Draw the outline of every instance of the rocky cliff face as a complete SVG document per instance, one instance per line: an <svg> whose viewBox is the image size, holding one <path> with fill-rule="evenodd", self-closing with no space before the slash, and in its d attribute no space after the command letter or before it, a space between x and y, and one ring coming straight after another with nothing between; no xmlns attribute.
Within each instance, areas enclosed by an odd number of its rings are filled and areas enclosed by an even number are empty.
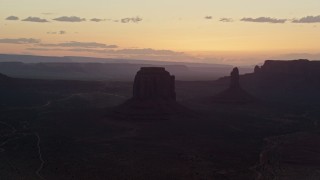
<svg viewBox="0 0 320 180"><path fill-rule="evenodd" d="M166 68L154 67L144 67L146 68L141 68L141 69L137 74L134 81L133 94L133 99L138 100L159 100L157 99L174 101L176 100L175 85L175 76L171 76L165 69Z"/></svg>

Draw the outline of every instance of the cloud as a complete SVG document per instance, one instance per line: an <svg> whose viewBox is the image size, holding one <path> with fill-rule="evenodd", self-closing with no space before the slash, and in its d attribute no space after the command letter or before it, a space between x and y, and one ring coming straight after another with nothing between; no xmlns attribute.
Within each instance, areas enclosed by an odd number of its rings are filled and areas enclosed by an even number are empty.
<svg viewBox="0 0 320 180"><path fill-rule="evenodd" d="M169 50L157 50L149 48L146 48L142 49L126 49L116 50L110 51L110 53L121 54L138 55L142 55L146 54L151 55L166 55L175 56L185 54L182 52L177 52Z"/></svg>
<svg viewBox="0 0 320 180"><path fill-rule="evenodd" d="M48 20L39 18L40 17L28 17L28 18L21 20L23 21L34 22L43 23L50 22Z"/></svg>
<svg viewBox="0 0 320 180"><path fill-rule="evenodd" d="M95 22L107 21L105 19L93 18L91 19L90 20L90 21Z"/></svg>
<svg viewBox="0 0 320 180"><path fill-rule="evenodd" d="M69 41L71 42L67 42L55 44L38 44L38 46L47 47L70 47L87 48L118 48L118 46L116 45L108 45L100 43L94 42L85 42Z"/></svg>
<svg viewBox="0 0 320 180"><path fill-rule="evenodd" d="M14 16L10 16L5 19L7 20L13 20L11 21L19 20L19 17Z"/></svg>
<svg viewBox="0 0 320 180"><path fill-rule="evenodd" d="M242 18L241 21L248 22L264 23L284 23L288 20L286 19L281 19L266 17L261 17L257 18Z"/></svg>
<svg viewBox="0 0 320 180"><path fill-rule="evenodd" d="M125 18L121 19L121 23L131 23L129 22L137 23L143 20L142 18L138 17L135 17L131 18Z"/></svg>
<svg viewBox="0 0 320 180"><path fill-rule="evenodd" d="M77 48L73 49L63 49L66 51L85 52L103 53L117 55L144 55L163 56L180 56L185 54L182 52L177 52L169 50L157 50L149 48L139 49L122 49L118 50L100 49L92 49L80 48ZM61 48L60 50L62 50Z"/></svg>
<svg viewBox="0 0 320 180"><path fill-rule="evenodd" d="M55 32L47 32L47 34L56 34L63 35L67 33L66 31L62 30L61 31Z"/></svg>
<svg viewBox="0 0 320 180"><path fill-rule="evenodd" d="M13 44L36 44L42 42L38 39L29 38L25 38L11 39L8 38L4 39L0 39L0 43Z"/></svg>
<svg viewBox="0 0 320 180"><path fill-rule="evenodd" d="M208 20L210 20L214 18L211 16L205 16L204 18Z"/></svg>
<svg viewBox="0 0 320 180"><path fill-rule="evenodd" d="M235 21L231 18L220 18L220 20L218 21L223 22L231 22Z"/></svg>
<svg viewBox="0 0 320 180"><path fill-rule="evenodd" d="M82 22L87 20L84 18L82 18L74 16L61 16L63 17L59 17L52 20L63 22Z"/></svg>
<svg viewBox="0 0 320 180"><path fill-rule="evenodd" d="M45 48L29 48L26 50L43 51L63 51L82 52L101 53L112 55L124 55L128 56L137 55L159 56L172 56L170 57L177 56L183 56L186 54L182 52L177 52L169 50L157 50L149 48L139 49L124 49L116 50L102 49L74 48L69 49L55 48L49 48L51 49Z"/></svg>
<svg viewBox="0 0 320 180"><path fill-rule="evenodd" d="M57 13L45 12L47 13L42 13L40 14L47 15L53 15Z"/></svg>
<svg viewBox="0 0 320 180"><path fill-rule="evenodd" d="M24 50L38 51L66 51L66 49L52 48L53 49L41 48L36 48L32 47L34 48L27 48Z"/></svg>
<svg viewBox="0 0 320 180"><path fill-rule="evenodd" d="M320 15L318 16L309 16L303 17L299 19L295 19L291 22L294 23L320 23Z"/></svg>

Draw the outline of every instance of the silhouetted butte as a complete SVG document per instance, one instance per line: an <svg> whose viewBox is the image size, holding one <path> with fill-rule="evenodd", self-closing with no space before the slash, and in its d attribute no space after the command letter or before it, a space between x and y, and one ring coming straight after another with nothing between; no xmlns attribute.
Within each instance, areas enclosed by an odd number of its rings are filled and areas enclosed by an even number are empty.
<svg viewBox="0 0 320 180"><path fill-rule="evenodd" d="M240 79L239 70L237 67L233 69L230 76L230 84L229 88L220 93L213 97L212 101L216 103L227 103L236 104L249 103L254 101L255 99L254 97L241 88L240 83Z"/></svg>
<svg viewBox="0 0 320 180"><path fill-rule="evenodd" d="M170 73L165 70L165 68L157 67L143 67L137 74L134 81L133 92L133 99L143 101L153 100L151 101L159 100L174 101L176 100L175 87L175 76L171 76Z"/></svg>
<svg viewBox="0 0 320 180"><path fill-rule="evenodd" d="M167 71L162 67L142 67L137 73L135 77L133 88L133 97L121 105L115 108L114 113L116 117L120 117L126 119L138 119L144 120L161 119L165 119L169 116L174 115L185 112L186 110L185 108L176 102L175 83L175 76L173 76Z"/></svg>

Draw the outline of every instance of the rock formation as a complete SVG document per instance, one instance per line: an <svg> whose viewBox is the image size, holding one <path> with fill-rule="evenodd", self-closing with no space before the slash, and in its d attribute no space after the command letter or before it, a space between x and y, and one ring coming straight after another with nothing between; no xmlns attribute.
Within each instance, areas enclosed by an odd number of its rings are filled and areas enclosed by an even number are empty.
<svg viewBox="0 0 320 180"><path fill-rule="evenodd" d="M141 68L141 69L137 74L134 81L133 92L133 99L140 100L156 100L158 99L174 101L176 100L175 87L175 76L171 76L165 69L166 68L154 67L150 67L146 68Z"/></svg>
<svg viewBox="0 0 320 180"><path fill-rule="evenodd" d="M266 88L266 87L274 89L275 87L279 87L279 89L291 89L292 92L296 91L296 92L300 91L300 93L305 91L305 95L310 93L306 89L310 88L310 90L315 89L320 89L320 61L311 61L303 59L299 59L301 60L283 61L271 60L267 60L259 70L255 69L254 74L253 74L257 79L259 85Z"/></svg>
<svg viewBox="0 0 320 180"><path fill-rule="evenodd" d="M256 65L254 69L254 73L258 74L261 73L261 67L257 65Z"/></svg>
<svg viewBox="0 0 320 180"><path fill-rule="evenodd" d="M281 74L296 75L302 76L311 75L320 75L320 61L310 61L305 59L301 59L299 60L286 61L272 60L267 60L261 68L261 73L268 74L273 74L277 75Z"/></svg>
<svg viewBox="0 0 320 180"><path fill-rule="evenodd" d="M240 80L239 71L237 67L233 69L230 75L230 84L229 88L213 97L212 101L216 103L227 103L236 104L249 103L254 101L256 99L240 87Z"/></svg>
<svg viewBox="0 0 320 180"><path fill-rule="evenodd" d="M230 83L230 89L239 89L240 87L239 79L240 79L239 75L239 71L237 67L233 69L231 73L230 80L231 78Z"/></svg>
<svg viewBox="0 0 320 180"><path fill-rule="evenodd" d="M143 67L138 72L135 78L133 88L133 97L121 105L115 108L114 113L115 117L123 119L132 120L147 120L162 119L166 119L170 116L180 113L184 114L187 109L180 105L176 102L175 83L175 77L165 70L165 68L157 67Z"/></svg>

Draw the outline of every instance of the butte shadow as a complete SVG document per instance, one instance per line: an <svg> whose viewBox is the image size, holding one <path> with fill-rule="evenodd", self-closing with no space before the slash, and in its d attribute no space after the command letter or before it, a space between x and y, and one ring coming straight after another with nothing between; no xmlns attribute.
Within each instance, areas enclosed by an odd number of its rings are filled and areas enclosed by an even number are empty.
<svg viewBox="0 0 320 180"><path fill-rule="evenodd" d="M142 67L137 73L135 77L133 88L133 97L122 104L114 108L112 112L112 116L118 119L118 118L126 120L149 120L168 119L173 116L182 115L180 116L189 115L193 113L183 106L179 104L176 100L175 83L175 76L172 75L162 67Z"/></svg>

